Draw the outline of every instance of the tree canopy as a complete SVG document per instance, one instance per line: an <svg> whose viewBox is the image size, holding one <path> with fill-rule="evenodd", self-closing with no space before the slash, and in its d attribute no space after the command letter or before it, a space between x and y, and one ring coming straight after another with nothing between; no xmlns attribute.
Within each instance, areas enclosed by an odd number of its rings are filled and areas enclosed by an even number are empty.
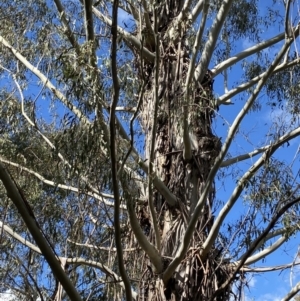
<svg viewBox="0 0 300 301"><path fill-rule="evenodd" d="M299 125L300 98L299 19L298 2L289 0L185 0L117 0L101 1L85 0L11 1L3 0L0 4L0 178L2 183L0 187L0 292L10 293L18 300L242 300L249 273L264 273L293 267L295 263L261 266L256 265L299 233ZM298 282L282 300L291 300L300 289Z"/></svg>

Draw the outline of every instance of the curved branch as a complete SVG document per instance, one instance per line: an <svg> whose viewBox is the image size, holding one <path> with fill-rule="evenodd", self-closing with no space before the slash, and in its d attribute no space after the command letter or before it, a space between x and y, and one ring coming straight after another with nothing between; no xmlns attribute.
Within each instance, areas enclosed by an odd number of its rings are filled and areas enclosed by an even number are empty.
<svg viewBox="0 0 300 301"><path fill-rule="evenodd" d="M298 282L291 290L281 301L287 301L289 300L297 294L300 290L300 282Z"/></svg>
<svg viewBox="0 0 300 301"><path fill-rule="evenodd" d="M35 245L31 243L26 239L25 239L21 236L18 234L8 226L4 224L4 223L0 221L0 228L1 228L8 234L12 237L14 238L24 245L28 247L33 251L37 253L42 255L40 248Z"/></svg>
<svg viewBox="0 0 300 301"><path fill-rule="evenodd" d="M193 9L191 15L191 20L193 24L195 22L197 18L200 14L203 8L203 5L205 0L200 0L202 1L199 1Z"/></svg>
<svg viewBox="0 0 300 301"><path fill-rule="evenodd" d="M117 250L116 248L106 247L102 247L95 245L93 245L85 243L78 243L73 241L69 239L66 239L70 242L76 245L92 249L96 249L111 252L116 252ZM138 250L138 248L130 248L126 249L123 249L123 252L133 252ZM0 225L1 227L1 223Z"/></svg>
<svg viewBox="0 0 300 301"><path fill-rule="evenodd" d="M275 237L280 235L284 235L286 233L286 229L282 228L280 229L278 229L273 231L269 233L268 234L263 240L262 239L258 245L257 243L255 250L254 248L254 253L257 250L265 243L269 240ZM255 242L252 242L252 243L249 248L253 248L252 247ZM238 260L238 261L241 260L242 255Z"/></svg>
<svg viewBox="0 0 300 301"><path fill-rule="evenodd" d="M252 158L257 155L260 154L270 147L270 145L263 147L255 150L246 154L245 154L235 157L229 159L224 161L220 164L220 168L224 167L228 167L229 166L247 159Z"/></svg>
<svg viewBox="0 0 300 301"><path fill-rule="evenodd" d="M102 272L111 277L115 280L117 284L118 284L123 288L125 289L125 286L123 282L122 281L121 277L120 277L110 269L106 266L98 262L89 260L82 258L66 258L66 262L70 264L79 264L96 268L100 269ZM135 300L137 299L138 295L136 292L131 289L132 298Z"/></svg>
<svg viewBox="0 0 300 301"><path fill-rule="evenodd" d="M129 215L129 219L131 226L132 231L133 231L138 242L140 246L150 258L150 260L154 266L156 271L156 273L161 273L163 267L162 258L161 256L155 247L149 242L147 238L144 234L136 217L136 216L132 202L132 200L128 200L127 203L127 210Z"/></svg>
<svg viewBox="0 0 300 301"><path fill-rule="evenodd" d="M249 48L223 61L219 64L212 68L211 72L212 72L214 77L221 73L222 71L226 69L245 58L252 55L257 53L260 51L277 43L280 41L284 40L286 34L282 33L268 40L264 41Z"/></svg>
<svg viewBox="0 0 300 301"><path fill-rule="evenodd" d="M114 211L114 215L115 241L117 251L118 265L121 277L124 283L125 287L126 300L130 301L132 300L131 285L124 265L121 236L120 217L120 196L118 178L118 166L116 140L115 115L115 109L117 105L119 98L119 94L120 88L119 81L117 73L117 38L118 32L117 28L118 14L118 8L119 0L114 0L113 4L112 15L112 22L111 31L112 35L111 48L111 66L113 89L113 96L110 113L109 119L110 139L110 155L112 178L112 184L115 203Z"/></svg>

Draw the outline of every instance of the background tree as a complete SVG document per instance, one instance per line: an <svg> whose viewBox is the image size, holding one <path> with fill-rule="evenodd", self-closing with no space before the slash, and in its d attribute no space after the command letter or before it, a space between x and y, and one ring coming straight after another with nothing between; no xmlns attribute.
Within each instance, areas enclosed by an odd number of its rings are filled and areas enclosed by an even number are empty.
<svg viewBox="0 0 300 301"><path fill-rule="evenodd" d="M219 300L240 299L249 273L286 269L293 265L256 268L252 265L272 253L298 231L299 202L298 155L285 151L286 159L282 160L281 150L300 134L299 119L299 60L297 51L299 30L296 1L223 0L177 1L59 1L2 1L0 5L1 119L0 177L2 181L0 214L1 218L1 290L29 300ZM265 110L285 113L288 118L275 120L262 129L259 139L243 132L243 123L251 113L251 119ZM297 284L284 300L292 298L299 291ZM238 217L234 209L237 203L242 209ZM240 47L241 42L251 44L246 50ZM230 104L235 118L225 110ZM235 147L235 141L243 145L243 149ZM224 193L224 185L231 191Z"/></svg>

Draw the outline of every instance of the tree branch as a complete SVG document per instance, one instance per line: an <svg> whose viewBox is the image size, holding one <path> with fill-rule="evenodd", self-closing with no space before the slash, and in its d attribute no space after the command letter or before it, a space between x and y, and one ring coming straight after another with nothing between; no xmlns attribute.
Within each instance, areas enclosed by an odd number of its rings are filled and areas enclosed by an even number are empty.
<svg viewBox="0 0 300 301"><path fill-rule="evenodd" d="M229 100L234 96L251 87L255 85L264 76L266 72L264 72L260 74L261 75L255 77L249 81L238 86L239 87L234 88L218 98L217 100L217 104L220 105L225 105L232 104ZM300 59L296 59L288 63L284 62L278 66L274 69L273 74L294 66L300 63Z"/></svg>
<svg viewBox="0 0 300 301"><path fill-rule="evenodd" d="M158 224L156 212L154 206L153 194L152 179L152 175L154 170L153 168L155 156L155 146L157 131L157 119L159 104L159 94L158 96L159 85L160 51L159 53L160 42L158 32L158 19L157 8L154 8L154 24L155 46L155 55L154 78L154 85L153 89L154 103L154 109L153 113L151 134L150 138L149 151L148 179L148 203L150 211L151 220L154 231L157 250L160 252L161 248L160 232L158 228Z"/></svg>
<svg viewBox="0 0 300 301"><path fill-rule="evenodd" d="M80 246L92 249L96 249L105 251L110 252L116 252L117 250L116 248L106 247L102 247L95 245L93 245L85 243L78 243L69 239L66 239L70 242L78 246ZM123 249L123 252L134 252L138 251L138 248L130 248L126 249ZM1 223L0 225L1 227Z"/></svg>
<svg viewBox="0 0 300 301"><path fill-rule="evenodd" d="M292 299L300 290L300 282L298 282L290 291L283 299L280 300L282 301L287 301Z"/></svg>
<svg viewBox="0 0 300 301"><path fill-rule="evenodd" d="M214 77L216 76L226 69L247 57L257 53L260 51L277 43L280 41L284 40L286 34L282 33L268 40L262 42L251 47L223 61L219 64L214 67L211 71L212 72Z"/></svg>
<svg viewBox="0 0 300 301"><path fill-rule="evenodd" d="M62 102L65 106L77 116L79 120L80 120L86 124L87 124L91 123L89 121L76 106L71 103L59 90L55 88L55 87L45 75L43 74L35 67L19 52L12 46L1 36L0 37L0 43L10 50L15 57L27 68L40 79L43 84Z"/></svg>
<svg viewBox="0 0 300 301"><path fill-rule="evenodd" d="M43 235L37 222L28 206L30 205L24 200L19 190L14 182L2 164L0 162L0 178L7 192L8 197L12 200L18 211L39 248L49 265L52 271L55 276L59 281L72 301L83 301L68 277L65 273L60 264L57 258L45 237Z"/></svg>
<svg viewBox="0 0 300 301"><path fill-rule="evenodd" d="M82 193L90 196L102 202L107 206L112 207L114 207L114 202L106 200L109 198L113 199L113 195L103 193L99 193L86 191L81 191L78 188L68 185L56 183L54 181L48 180L45 178L40 174L24 166L5 159L0 156L0 161L11 166L13 166L18 168L22 171L24 171L32 175L41 181L45 184L53 187L63 189L67 191L72 191L78 193ZM123 209L127 209L125 205L121 205L122 210Z"/></svg>
<svg viewBox="0 0 300 301"><path fill-rule="evenodd" d="M201 59L197 67L196 67L194 76L196 82L201 82L208 68L212 55L214 52L214 50L218 37L230 8L233 2L233 0L223 0L220 8L211 27L211 29L209 33L208 39L204 47L202 54Z"/></svg>
<svg viewBox="0 0 300 301"><path fill-rule="evenodd" d="M222 162L219 167L227 167L231 165L253 157L270 149L274 147L280 146L285 143L297 137L300 133L298 128L295 129L278 138L279 139L272 144L267 145L261 148L257 149L252 152L235 157Z"/></svg>
<svg viewBox="0 0 300 301"><path fill-rule="evenodd" d="M72 264L79 264L96 268L100 269L102 272L111 277L114 278L115 282L125 289L125 287L124 283L120 277L110 269L104 265L98 262L84 259L85 258L67 258L66 261L67 263ZM132 290L131 289L131 294L133 299L136 300L138 296L136 292Z"/></svg>
<svg viewBox="0 0 300 301"><path fill-rule="evenodd" d="M92 4L92 0L83 0L84 12L84 20L86 35L86 40L89 41L94 41L94 28L93 19Z"/></svg>
<svg viewBox="0 0 300 301"><path fill-rule="evenodd" d="M282 244L288 240L288 237L281 236L276 242L270 246L266 248L254 255L250 257L246 260L244 264L246 265L250 265L262 259L268 255L272 253L279 248ZM237 264L240 262L238 261L235 263ZM240 257L243 258L244 255Z"/></svg>
<svg viewBox="0 0 300 301"><path fill-rule="evenodd" d="M115 243L116 243L117 254L119 271L125 287L126 300L131 301L132 299L131 285L124 265L121 236L120 217L120 200L118 178L118 167L116 140L115 115L115 109L117 105L119 99L119 95L120 87L117 72L117 38L118 32L117 28L118 16L118 10L119 0L114 0L113 4L112 15L112 19L111 32L112 36L111 47L111 67L113 87L113 96L110 113L109 119L110 139L110 157L111 161L112 181L113 190L115 203L114 212Z"/></svg>
<svg viewBox="0 0 300 301"><path fill-rule="evenodd" d="M149 257L151 262L154 266L157 274L162 272L163 265L162 262L162 258L161 256L155 247L149 242L147 238L144 234L139 223L139 222L136 217L135 211L133 205L133 200L129 199L129 197L128 196L127 205L127 211L129 215L129 219L131 226L132 231L133 231L138 242L140 246L145 252Z"/></svg>
<svg viewBox="0 0 300 301"><path fill-rule="evenodd" d="M261 273L274 271L281 270L281 271L292 267L300 264L300 262L296 263L294 263L283 265L278 266L264 267L249 267L245 266L240 269L240 271L245 273L249 272L254 273Z"/></svg>
<svg viewBox="0 0 300 301"><path fill-rule="evenodd" d="M117 30L120 36L127 42L129 46L133 46L137 51L141 51L144 57L144 59L152 63L154 62L155 58L155 54L151 53L148 49L144 48L139 40L129 33L123 29L121 27L117 26ZM98 10L94 7L93 8L93 13L101 20L106 24L109 26L112 26L112 20L105 16Z"/></svg>
<svg viewBox="0 0 300 301"><path fill-rule="evenodd" d="M191 13L191 22L194 23L195 23L195 22L197 18L200 14L202 12L203 6L205 0L202 0L198 2L193 9Z"/></svg>
<svg viewBox="0 0 300 301"><path fill-rule="evenodd" d="M60 16L60 18L64 28L64 32L69 40L72 46L74 47L77 54L78 56L80 53L80 47L75 37L74 36L72 31L66 18L66 14L64 9L60 1L61 0L54 0L56 6Z"/></svg>

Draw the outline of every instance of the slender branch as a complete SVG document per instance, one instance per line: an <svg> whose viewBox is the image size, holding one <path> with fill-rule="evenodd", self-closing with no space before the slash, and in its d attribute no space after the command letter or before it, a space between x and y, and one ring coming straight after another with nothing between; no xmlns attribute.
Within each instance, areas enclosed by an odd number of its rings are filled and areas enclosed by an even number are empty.
<svg viewBox="0 0 300 301"><path fill-rule="evenodd" d="M117 72L117 38L118 32L117 28L118 16L118 8L119 0L114 0L113 4L112 15L112 22L111 31L112 35L111 50L111 67L113 86L113 97L111 107L109 120L110 136L110 153L112 176L112 183L115 203L114 212L115 243L116 243L117 254L119 271L125 287L126 300L131 301L132 299L131 285L125 267L123 257L121 234L120 219L120 200L118 178L118 166L116 140L115 115L115 109L117 105L119 99L119 95L120 87Z"/></svg>
<svg viewBox="0 0 300 301"><path fill-rule="evenodd" d="M262 259L268 255L272 253L279 248L282 244L288 240L288 237L282 236L276 242L270 246L266 248L254 255L250 257L248 257L244 264L246 265L250 265ZM237 264L240 262L238 261L236 264ZM242 259L244 256L243 254Z"/></svg>
<svg viewBox="0 0 300 301"><path fill-rule="evenodd" d="M149 242L147 238L144 234L139 223L136 216L133 204L133 200L128 197L127 206L127 211L129 215L129 219L131 226L132 231L133 231L138 242L140 246L145 252L149 257L151 262L154 266L157 274L162 272L163 265L162 262L162 258L157 249Z"/></svg>
<svg viewBox="0 0 300 301"><path fill-rule="evenodd" d="M260 241L260 242L256 247L254 250L254 253L257 250L264 244L269 240L277 236L286 234L286 229L282 228L275 230L269 233L268 234L264 239ZM253 248L252 247L255 242L252 242L249 248ZM242 260L240 259L244 256L242 255L237 261Z"/></svg>
<svg viewBox="0 0 300 301"><path fill-rule="evenodd" d="M1 228L8 234L12 237L14 238L24 245L28 247L35 252L42 255L40 248L35 245L31 243L26 239L25 239L21 236L18 234L8 226L4 224L4 223L0 221L0 228Z"/></svg>
<svg viewBox="0 0 300 301"><path fill-rule="evenodd" d="M282 33L268 40L264 41L249 48L223 61L219 64L212 68L211 72L212 72L214 77L221 73L221 72L245 58L252 55L257 53L262 50L271 46L285 39L285 35L286 34Z"/></svg>
<svg viewBox="0 0 300 301"><path fill-rule="evenodd" d="M11 45L1 36L0 37L0 43L10 50L15 57L27 68L40 79L43 84L62 102L65 106L77 116L79 120L80 120L86 124L90 123L88 119L83 115L81 111L66 98L50 81L50 80L35 67L18 51Z"/></svg>
<svg viewBox="0 0 300 301"><path fill-rule="evenodd" d="M219 10L211 27L208 38L203 50L200 62L195 70L195 78L196 82L201 82L207 70L212 56L214 52L214 50L217 40L226 18L229 12L231 6L233 2L233 0L224 0Z"/></svg>
<svg viewBox="0 0 300 301"><path fill-rule="evenodd" d="M18 168L22 171L23 171L32 175L41 181L45 184L53 187L63 189L67 191L72 191L78 193L82 193L90 196L102 202L107 206L112 207L114 207L114 202L105 199L109 198L113 199L113 195L103 193L99 192L100 193L85 191L81 191L78 188L68 185L56 183L54 181L48 180L45 178L40 174L26 167L19 164L5 159L0 156L0 161L11 166L17 167ZM122 210L123 209L127 209L125 205L121 205Z"/></svg>
<svg viewBox="0 0 300 301"><path fill-rule="evenodd" d="M69 239L66 239L70 242L76 245L92 249L96 249L111 252L116 252L117 250L116 248L100 247L102 246L93 245L85 243L78 243L73 241ZM123 249L123 252L135 252L139 249L137 248L129 248L127 249ZM1 223L0 225L1 227Z"/></svg>
<svg viewBox="0 0 300 301"><path fill-rule="evenodd" d="M86 40L89 41L94 41L94 28L93 19L92 4L92 0L83 0L84 10L84 20L86 35Z"/></svg>
<svg viewBox="0 0 300 301"><path fill-rule="evenodd" d="M122 277L120 277L110 269L101 263L99 262L89 260L82 258L78 258L74 257L76 258L67 258L66 261L67 263L72 264L79 264L96 268L100 269L100 270L108 276L112 277L115 281L118 284L125 289L125 286L121 278ZM138 296L136 292L132 290L131 289L131 294L133 299L136 300Z"/></svg>
<svg viewBox="0 0 300 301"><path fill-rule="evenodd" d="M294 266L300 265L300 262L296 262L298 263L293 263L289 264L276 266L266 267L251 267L245 266L240 269L241 272L248 273L246 272L257 273L267 272L278 271L278 270L282 271L286 269L290 268Z"/></svg>
<svg viewBox="0 0 300 301"><path fill-rule="evenodd" d="M192 152L191 143L189 135L188 112L189 101L190 91L191 91L190 86L194 72L196 59L197 55L199 51L204 30L206 22L208 10L209 8L209 4L208 0L201 1L204 6L203 13L201 21L192 50L192 54L186 79L184 97L185 101L184 110L184 130L183 137L184 147L184 151L183 155L185 160L190 160L192 157Z"/></svg>
<svg viewBox="0 0 300 301"><path fill-rule="evenodd" d="M56 6L60 16L60 18L64 28L64 32L72 45L75 49L76 52L79 56L80 52L80 47L75 37L74 36L67 20L65 11L62 5L60 0L54 0Z"/></svg>
<svg viewBox="0 0 300 301"><path fill-rule="evenodd" d="M255 77L249 81L240 85L221 96L217 99L217 104L220 105L224 104L222 105L232 104L229 100L234 96L249 88L253 86L264 76L266 72L264 72L258 76ZM284 70L290 67L292 67L300 63L300 59L295 59L289 63L285 63L285 62L281 64L274 69L273 74Z"/></svg>
<svg viewBox="0 0 300 301"><path fill-rule="evenodd" d="M292 299L290 298L293 298L300 290L300 282L298 282L290 291L283 299L280 300L283 301L287 301Z"/></svg>
<svg viewBox="0 0 300 301"><path fill-rule="evenodd" d="M255 150L246 154L245 154L235 157L229 159L224 161L220 164L220 168L223 167L227 167L234 164L250 158L252 158L257 155L260 154L270 147L270 145L263 147Z"/></svg>
<svg viewBox="0 0 300 301"><path fill-rule="evenodd" d="M252 152L235 157L222 162L219 167L226 167L241 161L251 158L272 148L280 146L285 143L297 137L300 133L299 128L297 128L293 130L278 138L278 140L274 142L261 148L257 149Z"/></svg>
<svg viewBox="0 0 300 301"><path fill-rule="evenodd" d="M276 223L285 212L291 207L300 201L300 197L299 197L287 203L280 208L275 214L269 224L266 228L259 236L255 241L255 242L252 247L248 249L248 251L244 254L243 258L239 261L235 269L230 275L230 276L213 295L210 300L214 300L215 296L229 285L246 261L253 252L256 247L265 237L270 231L272 229L273 229Z"/></svg>
<svg viewBox="0 0 300 301"><path fill-rule="evenodd" d="M154 99L154 108L151 134L150 138L149 153L148 178L148 202L152 224L154 229L156 245L158 252L160 252L161 246L160 236L160 232L158 228L158 223L156 213L154 206L153 194L152 179L152 175L154 170L153 167L155 156L155 146L157 131L157 119L159 103L159 97L158 93L159 87L159 79L160 57L159 59L160 54L159 50L160 44L158 32L158 20L157 7L154 10L154 29L156 50L155 53L154 85L153 89Z"/></svg>
<svg viewBox="0 0 300 301"><path fill-rule="evenodd" d="M149 51L149 50L142 46L141 42L136 38L132 35L123 29L121 27L117 26L117 30L121 37L127 42L129 46L132 46L137 50L142 52L144 56L144 59L148 61L153 63L155 59L155 55ZM94 7L93 8L93 13L101 20L106 24L109 26L112 26L112 20L104 15L98 10Z"/></svg>
<svg viewBox="0 0 300 301"><path fill-rule="evenodd" d="M57 258L45 237L43 235L31 211L28 206L27 201L23 199L23 197L20 192L15 183L10 176L2 164L0 162L0 178L7 192L8 197L10 198L16 207L32 236L36 242L41 252L47 261L52 271L55 276L59 281L72 301L83 301L68 277L62 268Z"/></svg>
<svg viewBox="0 0 300 301"><path fill-rule="evenodd" d="M202 11L204 2L206 0L200 0L195 6L192 11L191 16L191 21L193 25L195 21Z"/></svg>

